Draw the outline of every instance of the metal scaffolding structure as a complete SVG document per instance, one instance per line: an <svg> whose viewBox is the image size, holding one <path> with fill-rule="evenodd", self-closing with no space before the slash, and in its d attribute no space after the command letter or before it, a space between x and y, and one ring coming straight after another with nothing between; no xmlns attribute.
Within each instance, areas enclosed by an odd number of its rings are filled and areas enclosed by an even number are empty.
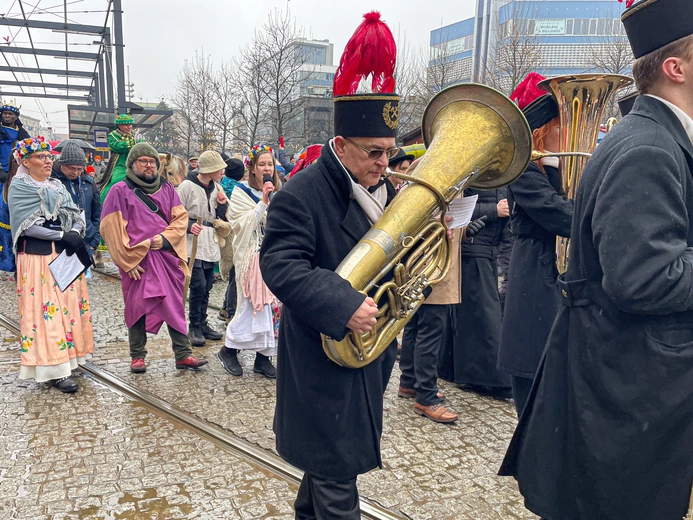
<svg viewBox="0 0 693 520"><path fill-rule="evenodd" d="M70 137L93 141L93 131L98 128L111 128L117 113L130 113L135 120L135 127L144 130L159 124L172 115L172 111L142 107L127 100L124 55L121 0L90 0L85 11L85 3L63 0L42 7L42 0L12 0L8 11L0 14L0 27L6 27L9 34L0 43L0 96L60 100L83 103L67 105Z"/></svg>

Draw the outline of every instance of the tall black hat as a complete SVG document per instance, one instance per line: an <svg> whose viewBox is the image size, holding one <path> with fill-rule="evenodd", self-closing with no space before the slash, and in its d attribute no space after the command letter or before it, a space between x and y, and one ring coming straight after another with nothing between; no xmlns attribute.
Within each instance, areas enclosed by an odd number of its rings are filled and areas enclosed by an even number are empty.
<svg viewBox="0 0 693 520"><path fill-rule="evenodd" d="M640 93L636 92L624 96L618 100L619 111L620 111L622 117L625 117L632 109L636 99Z"/></svg>
<svg viewBox="0 0 693 520"><path fill-rule="evenodd" d="M345 137L396 137L399 120L399 96L394 93L395 85L394 74L396 55L396 45L389 27L381 20L379 12L371 12L364 15L364 21L357 29L347 44L334 78L333 92L334 98L334 134ZM372 75L372 93L357 93L361 80Z"/></svg>
<svg viewBox="0 0 693 520"><path fill-rule="evenodd" d="M687 36L693 34L693 2L689 0L640 0L628 8L621 17L629 41L634 55L636 59ZM632 0L627 4L632 4Z"/></svg>

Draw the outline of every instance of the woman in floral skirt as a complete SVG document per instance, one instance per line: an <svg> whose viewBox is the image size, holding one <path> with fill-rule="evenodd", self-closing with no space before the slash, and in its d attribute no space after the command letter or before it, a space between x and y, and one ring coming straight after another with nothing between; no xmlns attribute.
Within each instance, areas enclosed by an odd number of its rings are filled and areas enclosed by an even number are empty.
<svg viewBox="0 0 693 520"><path fill-rule="evenodd" d="M51 178L51 148L41 136L17 142L16 154L20 162L20 168L12 180L8 194L13 245L17 254L17 276L21 338L21 356L20 379L34 379L38 382L51 381L61 392L74 393L80 388L71 378L71 371L93 354L94 346L91 314L86 282L83 273L62 293L49 270L49 263L65 250L68 255L83 254L84 223L80 215L80 211L60 181Z"/></svg>

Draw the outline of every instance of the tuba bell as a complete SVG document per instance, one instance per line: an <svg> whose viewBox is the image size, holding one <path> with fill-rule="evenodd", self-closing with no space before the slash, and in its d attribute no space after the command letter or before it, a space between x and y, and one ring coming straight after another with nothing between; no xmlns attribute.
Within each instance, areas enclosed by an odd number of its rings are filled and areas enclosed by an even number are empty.
<svg viewBox="0 0 693 520"><path fill-rule="evenodd" d="M440 282L448 272L451 262L452 246L446 235L445 212L450 201L465 188L494 189L509 184L524 172L531 155L531 136L528 125L521 111L504 95L484 85L465 84L447 88L436 95L425 110L422 126L427 151L412 175L394 174L411 184L398 194L379 219L339 265L335 271L364 295L370 295L378 307L376 324L370 332L360 335L350 331L342 341L322 335L323 349L331 360L344 367L360 368L374 361L392 342L425 300L424 290Z"/></svg>
<svg viewBox="0 0 693 520"><path fill-rule="evenodd" d="M563 191L570 200L575 198L585 163L596 148L599 130L608 104L616 91L632 84L633 80L627 76L614 74L580 74L546 79L538 85L553 95L558 105L561 132L559 153L547 153L542 156L561 156L561 170L563 181ZM558 236L556 250L558 272L563 273L568 269L569 239Z"/></svg>

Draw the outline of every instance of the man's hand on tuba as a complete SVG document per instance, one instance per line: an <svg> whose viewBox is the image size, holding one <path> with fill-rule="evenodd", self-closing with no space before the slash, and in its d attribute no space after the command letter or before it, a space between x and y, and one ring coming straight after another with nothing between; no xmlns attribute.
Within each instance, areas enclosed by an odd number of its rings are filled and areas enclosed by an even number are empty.
<svg viewBox="0 0 693 520"><path fill-rule="evenodd" d="M371 331L377 321L375 317L378 312L378 308L373 299L368 296L352 316L347 324L347 328L358 334L363 334Z"/></svg>

